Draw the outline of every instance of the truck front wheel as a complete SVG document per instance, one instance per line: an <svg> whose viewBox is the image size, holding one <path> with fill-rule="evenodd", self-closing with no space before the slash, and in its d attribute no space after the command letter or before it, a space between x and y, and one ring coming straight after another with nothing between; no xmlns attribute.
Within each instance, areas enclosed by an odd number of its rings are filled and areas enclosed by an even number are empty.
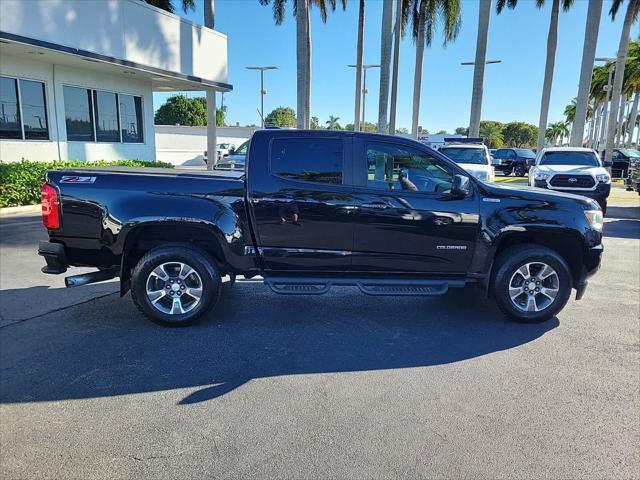
<svg viewBox="0 0 640 480"><path fill-rule="evenodd" d="M521 163L518 163L514 168L514 170L515 176L520 177L524 177L526 174L526 170L525 166Z"/></svg>
<svg viewBox="0 0 640 480"><path fill-rule="evenodd" d="M185 326L191 324L216 305L221 295L221 277L213 261L205 252L186 246L167 246L154 249L146 253L135 267L132 273L131 293L134 304L143 314L156 323L166 326Z"/></svg>
<svg viewBox="0 0 640 480"><path fill-rule="evenodd" d="M492 293L500 309L509 317L519 322L530 323L536 323L546 321L558 313L566 304L570 296L572 285L570 270L564 259L554 251L546 247L534 244L526 244L512 247L500 254L494 270L493 286Z"/></svg>

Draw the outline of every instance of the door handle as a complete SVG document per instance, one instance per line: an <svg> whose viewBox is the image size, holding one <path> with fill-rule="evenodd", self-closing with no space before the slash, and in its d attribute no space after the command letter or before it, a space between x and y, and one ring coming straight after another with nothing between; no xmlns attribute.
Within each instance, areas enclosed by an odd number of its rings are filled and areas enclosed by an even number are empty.
<svg viewBox="0 0 640 480"><path fill-rule="evenodd" d="M386 203L382 202L374 202L370 203L365 203L360 206L363 208L368 208L381 210L391 208L389 207L391 206Z"/></svg>

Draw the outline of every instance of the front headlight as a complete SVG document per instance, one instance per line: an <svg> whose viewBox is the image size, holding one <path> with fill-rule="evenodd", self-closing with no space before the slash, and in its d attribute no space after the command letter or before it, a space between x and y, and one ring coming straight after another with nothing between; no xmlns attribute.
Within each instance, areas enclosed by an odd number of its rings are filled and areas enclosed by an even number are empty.
<svg viewBox="0 0 640 480"><path fill-rule="evenodd" d="M603 225L603 216L602 211L598 209L599 210L588 210L584 211L585 216L588 222L593 229L600 231L602 231Z"/></svg>
<svg viewBox="0 0 640 480"><path fill-rule="evenodd" d="M607 183L611 180L610 179L609 175L605 173L606 174L597 174L596 177L597 181L601 183Z"/></svg>
<svg viewBox="0 0 640 480"><path fill-rule="evenodd" d="M550 175L548 173L540 172L535 172L534 175L534 179L540 181L548 179Z"/></svg>

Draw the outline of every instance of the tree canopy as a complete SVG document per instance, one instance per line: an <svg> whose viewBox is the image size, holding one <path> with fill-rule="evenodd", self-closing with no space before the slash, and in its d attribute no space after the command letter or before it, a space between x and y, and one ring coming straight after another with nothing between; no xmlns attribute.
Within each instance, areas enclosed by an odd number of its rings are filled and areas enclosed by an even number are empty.
<svg viewBox="0 0 640 480"><path fill-rule="evenodd" d="M280 106L272 111L266 116L265 121L265 125L267 126L283 128L296 128L296 112L290 107L284 107Z"/></svg>
<svg viewBox="0 0 640 480"><path fill-rule="evenodd" d="M169 98L157 111L155 115L155 125L207 126L207 121L206 98L202 97L189 98L183 95L176 95ZM226 107L216 110L216 126L225 126Z"/></svg>

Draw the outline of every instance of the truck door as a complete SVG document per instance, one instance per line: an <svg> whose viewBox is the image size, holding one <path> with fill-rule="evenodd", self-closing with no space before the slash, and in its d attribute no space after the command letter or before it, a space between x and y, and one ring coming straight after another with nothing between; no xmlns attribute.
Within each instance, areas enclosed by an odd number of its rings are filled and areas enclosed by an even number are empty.
<svg viewBox="0 0 640 480"><path fill-rule="evenodd" d="M308 137L272 131L262 133L257 131L250 147L248 170L249 174L248 190L258 245L267 271L300 273L325 272L344 272L351 268L350 254L353 247L353 213L354 207L353 188L350 184L351 147L352 141L351 136L310 132Z"/></svg>
<svg viewBox="0 0 640 480"><path fill-rule="evenodd" d="M450 165L432 155L428 149L381 139L361 137L354 141L354 182L356 190L355 199L357 212L354 216L354 248L352 263L353 270L363 272L408 273L406 272L445 274L465 273L470 265L478 233L479 223L477 193L462 199L449 196L454 170Z"/></svg>

